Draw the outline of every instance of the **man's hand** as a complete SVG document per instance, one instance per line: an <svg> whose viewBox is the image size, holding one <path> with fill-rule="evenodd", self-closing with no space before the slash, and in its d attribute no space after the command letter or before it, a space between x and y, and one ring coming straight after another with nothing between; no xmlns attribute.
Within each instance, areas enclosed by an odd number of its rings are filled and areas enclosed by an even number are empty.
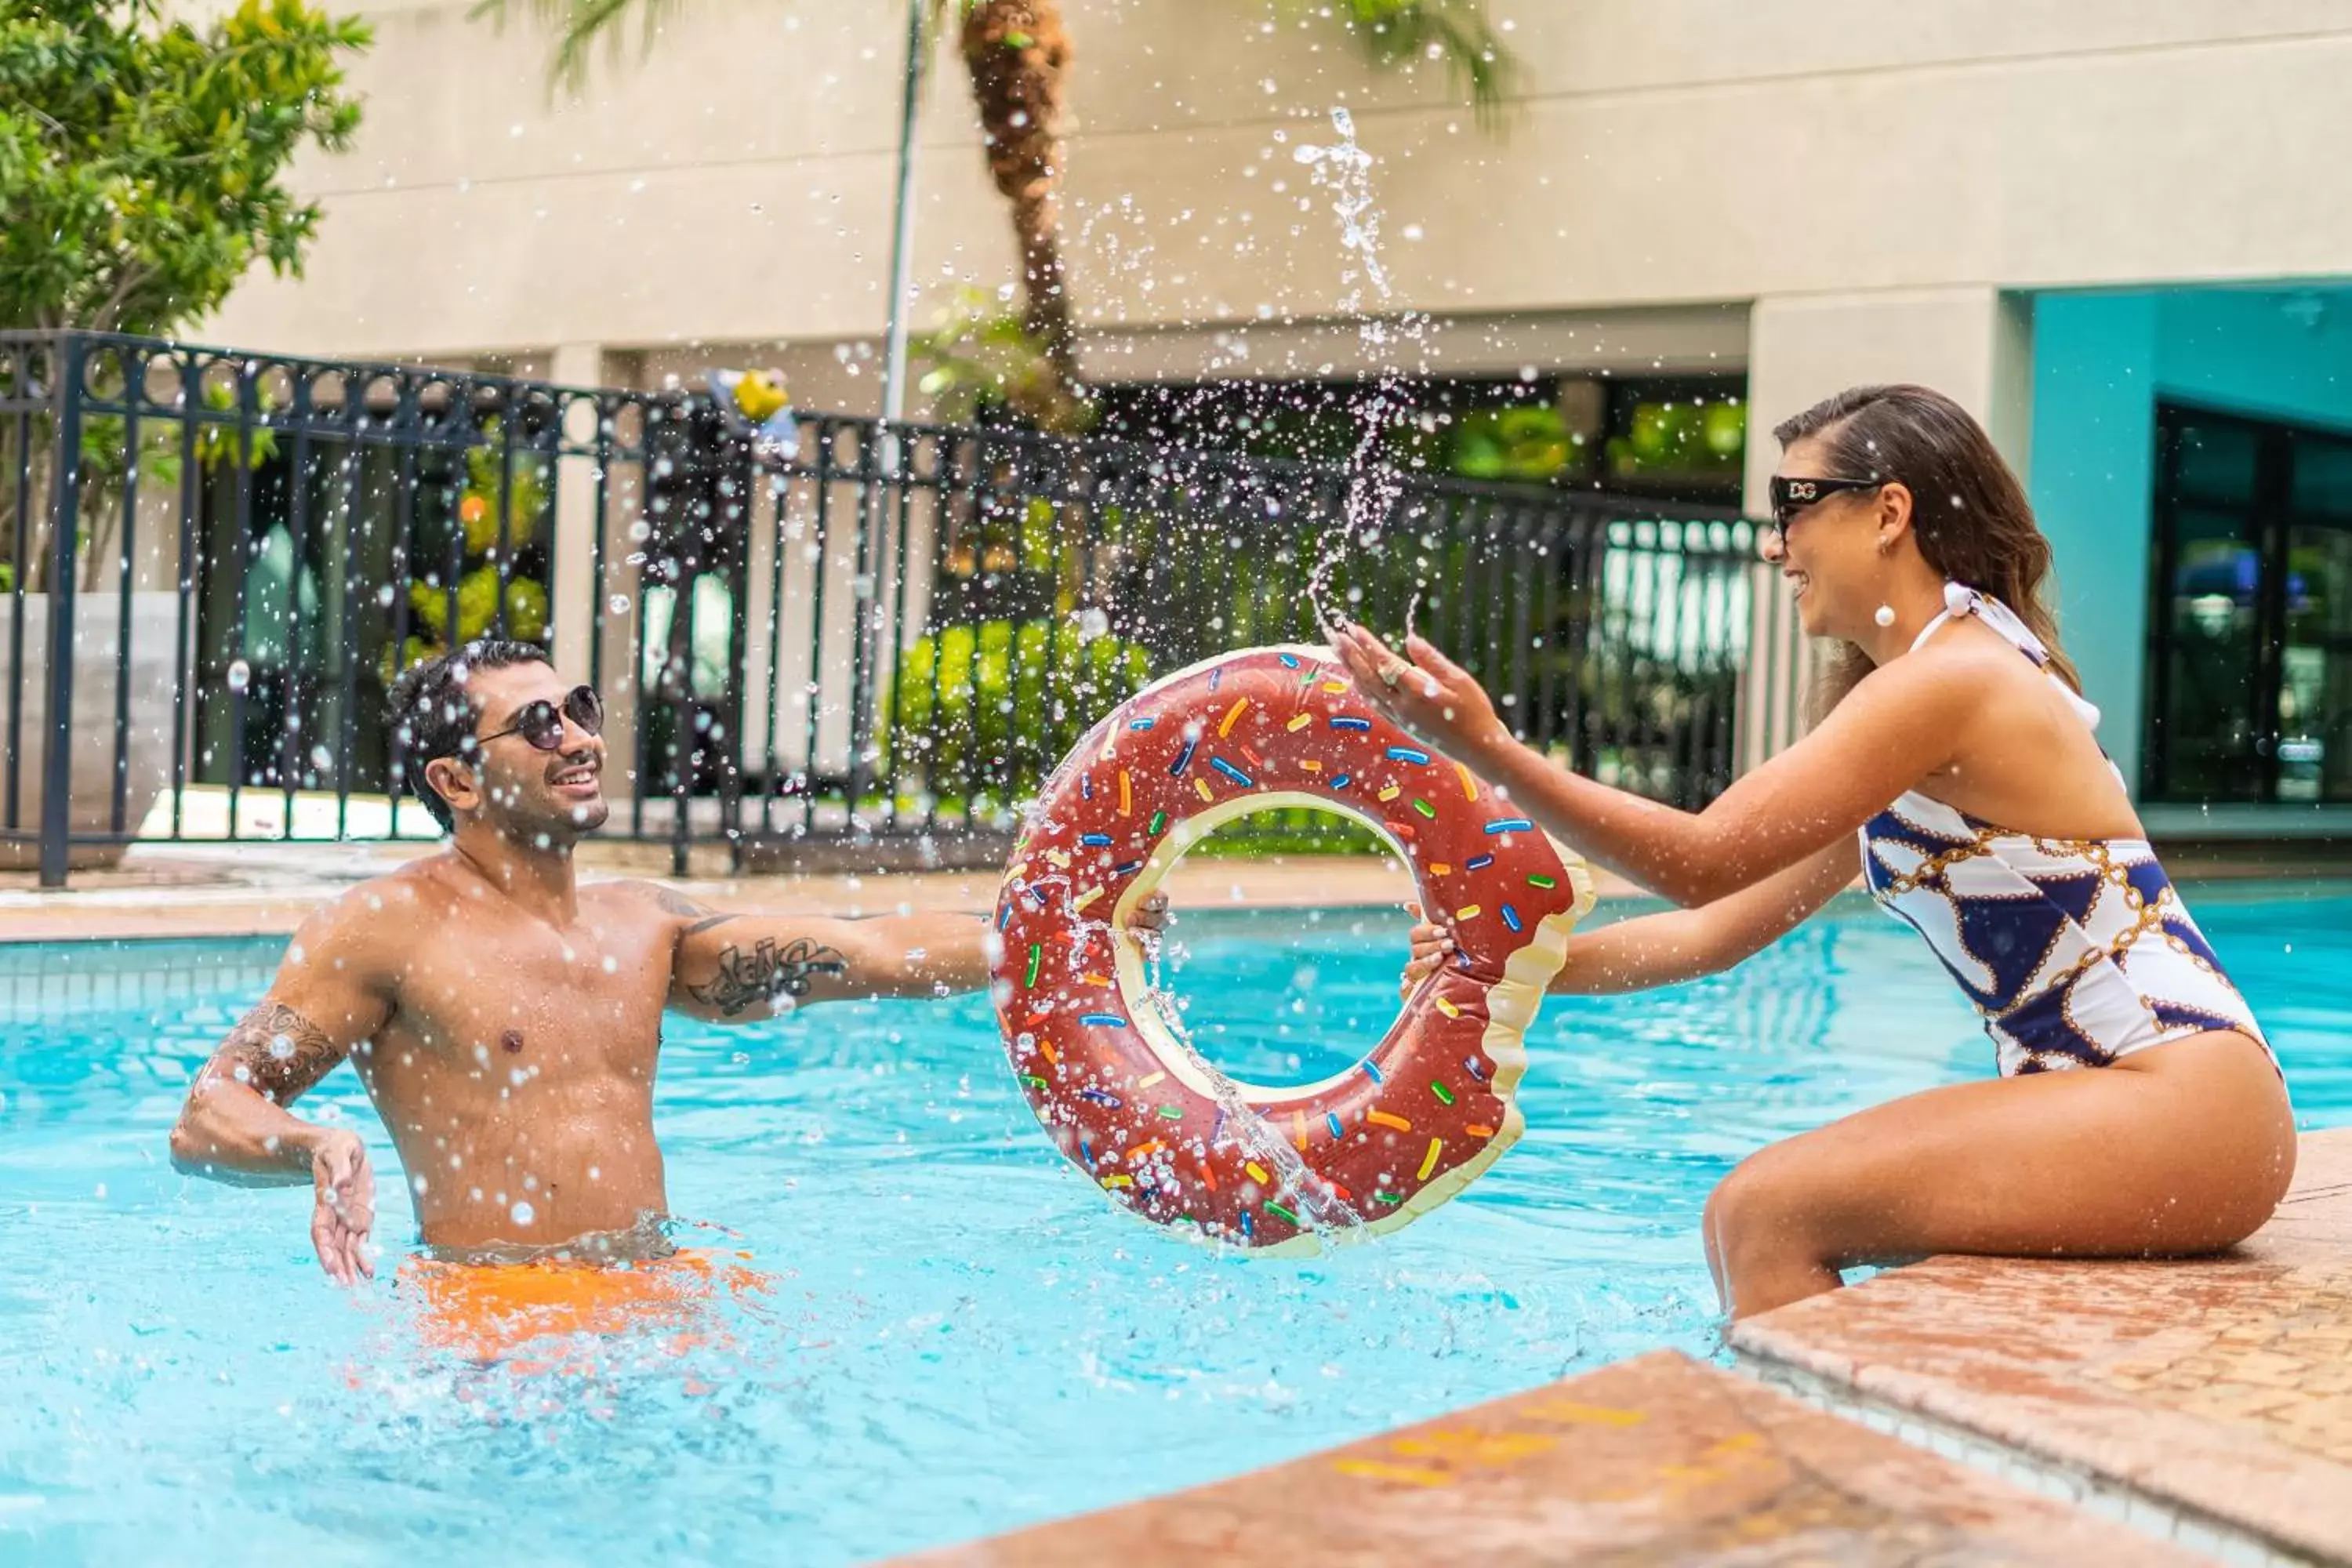
<svg viewBox="0 0 2352 1568"><path fill-rule="evenodd" d="M313 1149L312 1166L315 1199L310 1232L315 1250L327 1273L341 1285L354 1285L361 1277L374 1277L367 1245L373 1221L373 1182L363 1143L354 1133L338 1129L320 1131Z"/></svg>
<svg viewBox="0 0 2352 1568"><path fill-rule="evenodd" d="M1454 955L1456 945L1449 929L1427 920L1418 903L1409 903L1404 907L1416 920L1409 936L1410 956L1400 981L1400 998L1409 998L1421 984Z"/></svg>

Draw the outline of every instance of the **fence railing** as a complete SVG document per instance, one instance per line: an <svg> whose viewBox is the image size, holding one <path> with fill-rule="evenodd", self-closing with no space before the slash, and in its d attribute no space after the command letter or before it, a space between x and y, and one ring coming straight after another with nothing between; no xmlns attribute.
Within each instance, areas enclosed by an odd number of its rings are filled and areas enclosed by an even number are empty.
<svg viewBox="0 0 2352 1568"><path fill-rule="evenodd" d="M1760 607L1749 525L1727 512L1385 471L1349 473L1225 453L807 415L789 460L761 451L698 392L575 388L476 372L305 359L96 334L0 334L0 856L38 865L46 883L137 841L364 839L432 835L381 713L387 683L407 661L488 633L536 640L606 695L613 835L668 843L678 867L698 842L756 861L831 846L932 862L998 854L1021 803L1094 719L1155 675L1224 648L1315 636L1317 602L1393 632L1409 619L1486 681L1512 727L1577 770L1686 806L1710 800L1736 772L1743 674ZM1251 822L1235 831L1297 835L1304 824Z"/></svg>

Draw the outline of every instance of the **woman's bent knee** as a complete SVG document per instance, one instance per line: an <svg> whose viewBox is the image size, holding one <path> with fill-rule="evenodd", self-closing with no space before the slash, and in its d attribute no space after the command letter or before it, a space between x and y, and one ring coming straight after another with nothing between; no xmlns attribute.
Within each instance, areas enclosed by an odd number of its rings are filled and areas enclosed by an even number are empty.
<svg viewBox="0 0 2352 1568"><path fill-rule="evenodd" d="M1776 1144L1745 1159L1717 1184L1707 1200L1703 1219L1711 1243L1727 1268L1768 1258L1819 1262L1819 1227L1804 1191L1805 1184L1794 1177Z"/></svg>

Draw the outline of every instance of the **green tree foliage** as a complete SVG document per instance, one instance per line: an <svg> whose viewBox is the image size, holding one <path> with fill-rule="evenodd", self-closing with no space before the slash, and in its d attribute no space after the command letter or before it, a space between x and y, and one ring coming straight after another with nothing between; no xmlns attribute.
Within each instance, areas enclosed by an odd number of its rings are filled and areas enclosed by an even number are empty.
<svg viewBox="0 0 2352 1568"><path fill-rule="evenodd" d="M360 101L342 91L341 58L370 42L369 29L357 19L331 17L296 0L249 0L200 27L165 18L155 0L0 0L0 327L166 333L215 309L259 257L278 273L298 275L320 216L318 203L299 201L281 178L304 146L345 150L360 120Z"/></svg>

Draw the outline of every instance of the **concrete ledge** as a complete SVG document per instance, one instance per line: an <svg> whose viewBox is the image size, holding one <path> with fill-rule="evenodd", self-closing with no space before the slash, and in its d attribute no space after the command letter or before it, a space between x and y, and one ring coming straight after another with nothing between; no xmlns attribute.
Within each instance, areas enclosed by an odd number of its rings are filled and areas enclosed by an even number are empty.
<svg viewBox="0 0 2352 1568"><path fill-rule="evenodd" d="M114 871L80 876L68 890L42 891L26 878L0 879L0 942L288 934L322 901L435 846L250 846L201 854L188 847L137 857ZM1167 887L1181 911L1224 908L1336 909L1381 907L1396 910L1413 892L1404 869L1380 858L1350 856L1242 859L1190 858L1175 869ZM1002 869L993 866L976 870L887 874L698 875L675 883L720 907L818 915L859 916L909 908L981 912L992 909ZM583 849L581 869L584 881L640 875L667 880L666 859L650 865L642 846L596 845ZM1636 891L1613 877L1599 876L1604 897L1622 899Z"/></svg>
<svg viewBox="0 0 2352 1568"><path fill-rule="evenodd" d="M2240 1248L2207 1260L2099 1263L1941 1257L1737 1325L1729 1341L1748 1371L1839 1412L1895 1431L2231 1563L2352 1563L2352 1129L2305 1136L2295 1185L2272 1222Z"/></svg>
<svg viewBox="0 0 2352 1568"><path fill-rule="evenodd" d="M1300 1568L1334 1564L1734 1563L2144 1564L2192 1563L2185 1554L1673 1352L1658 1352L1556 1384L1223 1483L902 1560L908 1568L1087 1568L1265 1562Z"/></svg>

